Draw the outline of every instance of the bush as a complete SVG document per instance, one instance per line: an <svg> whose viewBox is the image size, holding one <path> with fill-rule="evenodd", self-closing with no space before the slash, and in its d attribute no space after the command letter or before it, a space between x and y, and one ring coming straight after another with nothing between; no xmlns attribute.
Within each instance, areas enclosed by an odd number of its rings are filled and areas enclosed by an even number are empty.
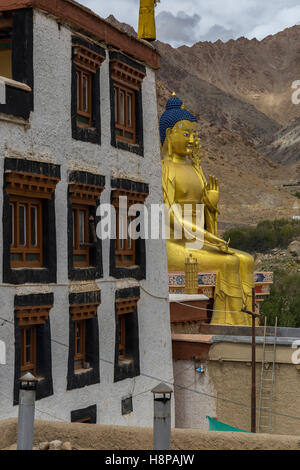
<svg viewBox="0 0 300 470"><path fill-rule="evenodd" d="M300 328L300 273L288 273L281 271L276 271L274 274L274 283L271 289L271 294L263 303L261 309L261 313L267 316L267 324L271 326L275 324L275 318L278 317L278 326L283 327L289 327Z"/></svg>
<svg viewBox="0 0 300 470"><path fill-rule="evenodd" d="M233 228L225 232L223 237L227 242L230 238L230 245L234 248L244 251L253 252L267 252L277 247L286 248L296 237L300 236L300 221L293 220L291 221L284 219L272 221L267 220L258 223L256 227L239 227Z"/></svg>

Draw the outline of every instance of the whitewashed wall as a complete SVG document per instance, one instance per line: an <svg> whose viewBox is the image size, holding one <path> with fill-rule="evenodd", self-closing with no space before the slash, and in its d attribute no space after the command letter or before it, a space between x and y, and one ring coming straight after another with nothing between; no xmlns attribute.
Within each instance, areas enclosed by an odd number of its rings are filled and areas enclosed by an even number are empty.
<svg viewBox="0 0 300 470"><path fill-rule="evenodd" d="M14 295L48 292L54 292L54 306L50 314L52 338L69 345L69 310L68 297L71 286L73 291L101 288L102 302L98 312L100 337L100 357L112 363L100 362L100 384L86 387L78 390L66 391L68 348L52 342L52 364L54 395L37 402L37 417L41 419L60 419L70 421L70 411L97 404L97 423L108 424L152 426L153 400L151 391L133 398L133 414L121 417L121 399L131 394L136 395L148 390L157 385L158 380L147 378L143 374L173 382L169 312L168 301L153 298L141 290L141 298L138 304L141 376L113 384L115 335L114 293L117 288L139 285L137 281L131 280L107 282L109 278L109 241L103 242L103 257L104 279L89 284L68 282L67 241L67 175L70 170L79 170L106 175L106 189L101 197L101 202L110 202L110 176L125 177L148 183L150 187L150 195L145 204L162 203L160 155L155 82L155 72L149 68L142 86L144 121L144 157L111 147L109 75L109 58L101 65L101 146L72 139L71 116L71 31L63 26L59 29L55 20L39 12L34 14L34 110L30 119L30 129L15 123L7 123L0 119L0 173L2 182L4 157L15 157L55 163L61 165L61 180L56 190L57 264L57 286L7 287L0 285L1 298L0 307L0 316L13 321L13 309ZM165 243L161 241L148 241L146 246L147 266L147 280L140 282L141 286L156 296L168 297L167 265ZM12 407L14 371L14 325L4 324L0 329L0 338L7 343L7 366L0 366L0 420L17 415L17 407ZM2 224L0 224L0 255L3 251L2 236ZM0 218L2 219L2 190L0 196ZM0 279L2 280L2 262L0 262ZM51 413L47 415L39 411Z"/></svg>

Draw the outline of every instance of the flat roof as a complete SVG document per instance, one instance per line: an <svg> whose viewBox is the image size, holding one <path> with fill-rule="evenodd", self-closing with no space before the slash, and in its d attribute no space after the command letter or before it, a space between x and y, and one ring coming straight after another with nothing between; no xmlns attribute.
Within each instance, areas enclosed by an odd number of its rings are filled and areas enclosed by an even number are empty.
<svg viewBox="0 0 300 470"><path fill-rule="evenodd" d="M88 8L72 0L1 0L0 5L0 11L12 11L25 8L39 9L50 14L64 22L95 37L100 41L121 51L143 62L154 69L159 69L159 54L153 46L149 43L135 38L111 24Z"/></svg>

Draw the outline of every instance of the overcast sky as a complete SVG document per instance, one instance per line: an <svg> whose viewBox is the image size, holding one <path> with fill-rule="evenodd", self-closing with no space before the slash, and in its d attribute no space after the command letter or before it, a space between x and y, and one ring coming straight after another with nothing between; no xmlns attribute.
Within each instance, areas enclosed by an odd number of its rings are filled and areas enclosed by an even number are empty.
<svg viewBox="0 0 300 470"><path fill-rule="evenodd" d="M156 9L157 27L157 37L160 41L171 43L174 47L184 44L191 45L198 41L215 41L219 39L225 41L243 36L250 38L262 39L270 34L274 34L286 28L300 23L300 0L174 0L161 0ZM128 23L137 29L138 20L139 0L78 0L83 4L87 6L104 18L112 14L120 21Z"/></svg>

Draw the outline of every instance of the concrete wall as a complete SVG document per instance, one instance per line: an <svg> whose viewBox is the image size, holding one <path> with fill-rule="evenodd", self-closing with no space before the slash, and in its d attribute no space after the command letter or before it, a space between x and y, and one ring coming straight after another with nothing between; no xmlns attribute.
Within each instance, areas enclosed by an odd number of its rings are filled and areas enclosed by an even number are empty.
<svg viewBox="0 0 300 470"><path fill-rule="evenodd" d="M211 346L210 351L210 360L201 362L205 370L204 374L196 373L195 369L200 363L185 360L179 361L174 361L175 395L176 426L180 428L191 428L208 429L207 415L235 427L249 431L251 430L251 345L232 343L218 343ZM300 372L291 361L291 355L294 350L287 346L277 346L276 357L275 382L273 400L273 412L299 418L300 402L299 386L300 382ZM271 433L278 434L300 435L300 420L282 416L273 415ZM257 348L257 372L256 376L257 390L257 407L259 407L259 398L261 371L261 348ZM190 390L184 390L179 387L185 387Z"/></svg>
<svg viewBox="0 0 300 470"><path fill-rule="evenodd" d="M109 64L108 55L101 67L101 146L72 139L71 122L71 40L72 32L64 26L59 27L55 20L39 12L34 13L34 110L30 118L30 129L16 123L7 123L0 117L0 177L2 186L4 157L15 157L55 163L61 165L61 179L56 190L57 263L57 285L45 285L9 287L0 284L0 316L13 321L14 307L14 295L48 292L54 292L54 306L50 314L52 339L60 341L65 347L52 342L52 366L54 385L54 395L37 403L37 416L45 419L46 415L40 412L50 413L49 419L59 418L70 421L70 411L97 404L97 423L150 426L152 422L153 398L151 392L140 394L151 389L161 380L173 381L168 301L147 295L141 288L141 298L138 304L141 376L113 384L113 370L115 339L114 297L116 289L138 285L158 297L168 297L168 282L165 243L161 241L146 241L147 271L146 281L139 282L132 280L115 281L109 278L109 240L103 242L103 257L104 279L88 283L68 282L67 243L67 206L68 172L75 170L86 171L106 176L106 188L101 197L101 202L110 202L110 176L125 177L150 184L150 194L145 205L162 202L160 155L156 101L155 72L149 68L142 86L145 158L111 147L109 76ZM69 332L69 311L68 296L70 292L95 290L101 288L102 303L98 312L100 336L100 384L66 392L66 385ZM12 398L14 367L14 326L6 323L0 327L0 339L7 342L7 366L0 366L0 415L2 419L17 415L17 407L12 407ZM121 398L133 394L133 414L121 417ZM0 258L3 251L2 236L2 224L0 224ZM2 220L2 192L0 192L0 220ZM2 262L0 262L0 279L2 279ZM147 374L158 379L147 378Z"/></svg>

